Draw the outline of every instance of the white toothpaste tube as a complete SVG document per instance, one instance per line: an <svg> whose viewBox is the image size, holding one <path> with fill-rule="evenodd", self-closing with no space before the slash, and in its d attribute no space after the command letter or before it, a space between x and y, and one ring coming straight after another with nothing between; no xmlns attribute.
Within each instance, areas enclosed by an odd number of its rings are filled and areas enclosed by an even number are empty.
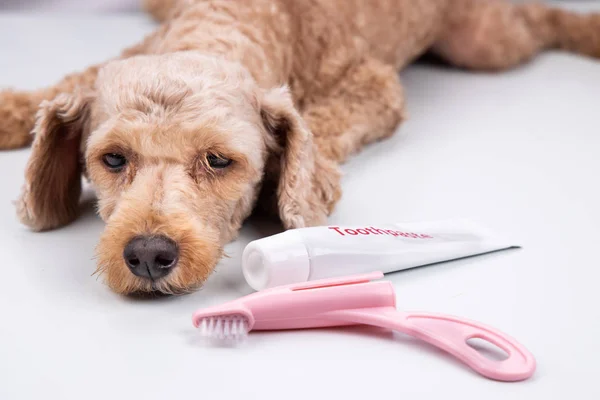
<svg viewBox="0 0 600 400"><path fill-rule="evenodd" d="M242 269L246 280L253 289L258 290L283 285L320 279L379 271L386 273L517 247L509 242L496 238L484 229L467 220L449 220L433 222L399 223L389 225L341 226L323 226L291 230L251 242L245 248L242 258Z"/></svg>

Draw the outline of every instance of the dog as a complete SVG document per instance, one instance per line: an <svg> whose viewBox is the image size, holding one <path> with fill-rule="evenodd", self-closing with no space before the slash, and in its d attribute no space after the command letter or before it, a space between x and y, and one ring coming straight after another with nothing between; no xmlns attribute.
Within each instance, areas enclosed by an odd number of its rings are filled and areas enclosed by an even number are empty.
<svg viewBox="0 0 600 400"><path fill-rule="evenodd" d="M145 6L159 23L156 30L138 44L126 49L116 58L68 76L53 86L32 92L0 91L0 148L7 149L33 145L17 210L20 220L37 232L61 227L77 218L83 175L94 185L98 200L98 213L107 224L97 247L98 271L112 290L124 294L145 292L186 293L201 286L221 258L224 244L234 239L244 220L255 210L264 210L278 217L285 229L325 224L341 194L339 165L368 144L390 137L404 118L404 97L398 71L424 54L433 54L455 67L478 71L500 71L523 64L544 49L562 49L591 57L600 58L600 14L578 14L534 3L516 4L498 0L145 0Z"/></svg>

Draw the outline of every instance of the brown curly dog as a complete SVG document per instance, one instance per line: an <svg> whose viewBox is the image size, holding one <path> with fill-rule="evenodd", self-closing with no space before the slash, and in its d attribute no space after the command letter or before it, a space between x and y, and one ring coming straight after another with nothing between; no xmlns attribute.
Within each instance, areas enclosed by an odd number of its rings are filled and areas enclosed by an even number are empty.
<svg viewBox="0 0 600 400"><path fill-rule="evenodd" d="M277 213L285 229L325 223L341 194L338 165L367 144L391 135L403 118L404 98L397 71L428 50L458 67L480 70L503 70L523 63L543 49L558 48L600 58L600 14L579 15L538 4L517 4L488 0L148 0L145 5L162 24L139 44L126 50L116 59L69 76L51 87L34 92L0 91L0 148L10 149L34 143L18 208L19 219L35 230L47 230L67 224L76 218L83 174L96 188L100 216L108 223L97 248L99 269L114 292L124 293L158 291L178 294L201 286L221 258L223 245L235 237L242 223L258 204Z"/></svg>

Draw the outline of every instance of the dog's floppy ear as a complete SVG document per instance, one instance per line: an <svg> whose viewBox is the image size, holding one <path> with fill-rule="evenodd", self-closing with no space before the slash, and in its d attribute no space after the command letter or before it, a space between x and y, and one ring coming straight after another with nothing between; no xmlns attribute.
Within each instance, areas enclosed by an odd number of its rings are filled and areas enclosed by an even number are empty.
<svg viewBox="0 0 600 400"><path fill-rule="evenodd" d="M25 181L20 198L17 203L17 209L20 220L34 230L47 230L67 224L77 217L81 190L82 168L81 143L83 132L88 126L91 95L78 93L72 95L62 94L51 101L45 101L40 105L35 126L33 130L34 138L31 154L25 172Z"/></svg>
<svg viewBox="0 0 600 400"><path fill-rule="evenodd" d="M283 87L270 90L264 93L261 105L261 113L264 124L275 143L275 150L277 166L276 186L277 206L280 219L286 229L324 224L333 207L341 195L339 187L340 174L335 163L325 159L315 148L313 141L313 135L294 106L292 98L287 88Z"/></svg>

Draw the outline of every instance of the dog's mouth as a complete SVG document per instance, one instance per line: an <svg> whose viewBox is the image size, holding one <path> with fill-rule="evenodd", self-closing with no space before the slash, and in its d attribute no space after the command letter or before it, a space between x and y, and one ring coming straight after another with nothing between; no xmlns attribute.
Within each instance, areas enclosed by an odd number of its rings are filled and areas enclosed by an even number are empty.
<svg viewBox="0 0 600 400"><path fill-rule="evenodd" d="M173 276L175 277L167 276L160 278L147 278L142 279L131 274L124 278L120 278L117 282L113 283L113 277L109 276L107 271L103 269L102 273L106 282L110 286L112 290L120 294L132 297L138 299L146 299L185 295L193 292L199 289L203 284L205 279L196 280L192 282L183 283L181 277ZM123 266L122 269L127 268ZM128 286L123 286L125 284Z"/></svg>
<svg viewBox="0 0 600 400"><path fill-rule="evenodd" d="M127 296L133 299L138 300L150 300L157 299L166 298L170 297L174 295L174 293L165 293L158 289L154 289L147 291L135 291L127 294Z"/></svg>

